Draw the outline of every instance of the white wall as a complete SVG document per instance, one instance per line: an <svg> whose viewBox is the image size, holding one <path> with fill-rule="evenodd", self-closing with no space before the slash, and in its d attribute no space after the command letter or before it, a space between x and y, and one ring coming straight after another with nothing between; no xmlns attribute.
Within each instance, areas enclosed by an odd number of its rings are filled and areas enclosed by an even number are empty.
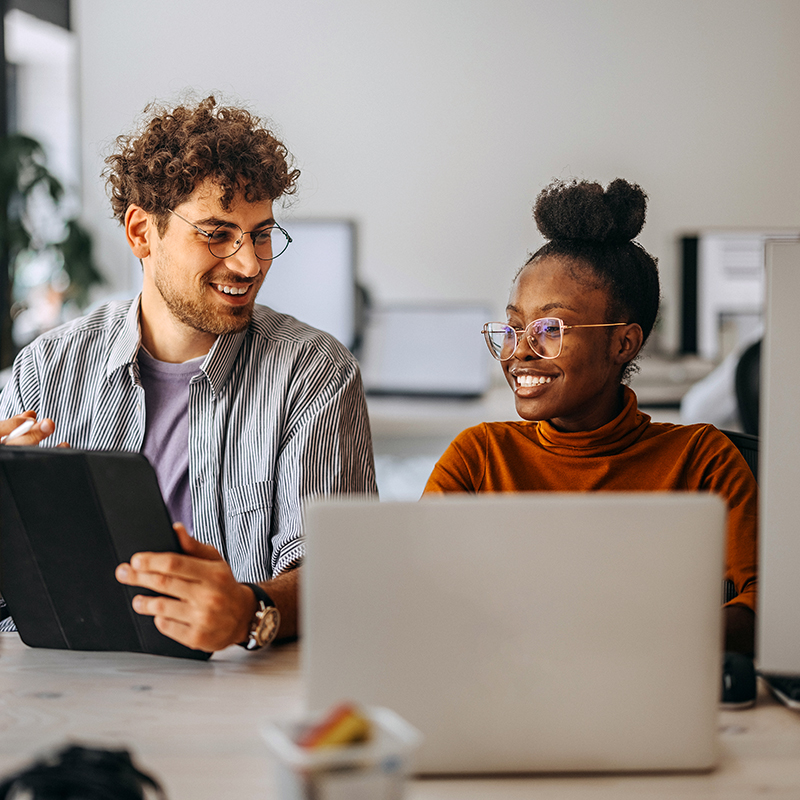
<svg viewBox="0 0 800 800"><path fill-rule="evenodd" d="M800 4L795 0L383 0L228 0L138 0L134 3L73 0L81 51L83 162L86 223L98 234L98 257L109 274L127 275L129 264L122 234L113 222L98 174L114 136L127 129L149 100L174 97L188 86L203 94L219 90L274 120L303 172L299 196L289 215L352 217L360 224L360 275L378 300L486 300L502 311L513 272L540 241L529 211L535 195L554 176L610 180L619 175L640 183L650 195L649 220L641 240L660 259L665 293L663 341L671 348L677 340L678 234L702 226L796 226L800 220Z"/></svg>
<svg viewBox="0 0 800 800"><path fill-rule="evenodd" d="M69 191L76 189L80 181L77 133L78 125L76 104L78 100L76 65L77 37L70 31L13 8L5 16L5 45L7 61L17 66L17 126L19 131L32 136L42 143L47 154L47 165Z"/></svg>

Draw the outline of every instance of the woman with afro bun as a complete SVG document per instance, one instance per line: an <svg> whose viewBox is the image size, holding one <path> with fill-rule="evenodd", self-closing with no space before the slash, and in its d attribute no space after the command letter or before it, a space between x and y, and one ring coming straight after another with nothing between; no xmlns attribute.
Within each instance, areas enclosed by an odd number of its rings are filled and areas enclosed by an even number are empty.
<svg viewBox="0 0 800 800"><path fill-rule="evenodd" d="M486 323L483 331L491 354L497 359L514 394L519 421L484 423L460 433L437 463L426 487L426 493L466 492L691 490L718 493L729 505L725 578L733 582L738 595L725 606L726 650L753 653L757 573L756 569L757 487L749 467L731 441L713 426L655 423L638 409L636 395L626 383L657 318L660 291L657 262L635 239L644 225L647 197L640 187L618 178L605 188L591 181L553 182L539 194L533 210L538 228L548 241L526 261L513 282L504 322Z"/></svg>

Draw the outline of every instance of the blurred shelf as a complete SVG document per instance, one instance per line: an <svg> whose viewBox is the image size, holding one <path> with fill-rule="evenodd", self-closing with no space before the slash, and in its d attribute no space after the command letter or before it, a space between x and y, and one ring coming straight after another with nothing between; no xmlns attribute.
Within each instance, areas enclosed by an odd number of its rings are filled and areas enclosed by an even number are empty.
<svg viewBox="0 0 800 800"><path fill-rule="evenodd" d="M640 372L633 376L630 387L636 392L640 407L653 407L678 408L683 395L698 381L706 377L716 365L713 361L695 356L669 357L644 355L640 363Z"/></svg>

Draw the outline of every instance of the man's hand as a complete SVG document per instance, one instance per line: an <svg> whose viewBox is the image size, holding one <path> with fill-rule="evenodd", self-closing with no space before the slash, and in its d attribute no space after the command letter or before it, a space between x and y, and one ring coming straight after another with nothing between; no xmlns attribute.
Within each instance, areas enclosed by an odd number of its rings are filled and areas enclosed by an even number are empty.
<svg viewBox="0 0 800 800"><path fill-rule="evenodd" d="M212 652L246 640L257 605L253 592L235 579L229 566L214 547L199 542L190 536L181 523L176 523L174 527L184 554L145 552L134 554L130 564L123 563L117 567L116 576L121 583L150 589L168 597L134 596L133 608L138 613L154 617L156 628L162 633L191 648Z"/></svg>
<svg viewBox="0 0 800 800"><path fill-rule="evenodd" d="M51 419L36 420L36 411L29 410L5 420L0 420L0 444L32 446L42 441L54 433L55 425ZM15 437L9 440L4 439L25 421L33 421L33 427L26 433Z"/></svg>

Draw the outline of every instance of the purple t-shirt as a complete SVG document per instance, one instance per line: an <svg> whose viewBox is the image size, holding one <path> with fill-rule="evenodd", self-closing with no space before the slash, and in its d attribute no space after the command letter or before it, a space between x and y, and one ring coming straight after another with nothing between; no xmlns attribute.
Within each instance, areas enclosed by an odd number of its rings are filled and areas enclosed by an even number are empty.
<svg viewBox="0 0 800 800"><path fill-rule="evenodd" d="M183 523L191 535L193 528L192 506L189 479L188 415L189 380L199 373L205 356L177 364L162 362L153 358L144 348L140 346L138 357L141 381L145 391L146 426L142 452L154 467L161 491L172 520Z"/></svg>

